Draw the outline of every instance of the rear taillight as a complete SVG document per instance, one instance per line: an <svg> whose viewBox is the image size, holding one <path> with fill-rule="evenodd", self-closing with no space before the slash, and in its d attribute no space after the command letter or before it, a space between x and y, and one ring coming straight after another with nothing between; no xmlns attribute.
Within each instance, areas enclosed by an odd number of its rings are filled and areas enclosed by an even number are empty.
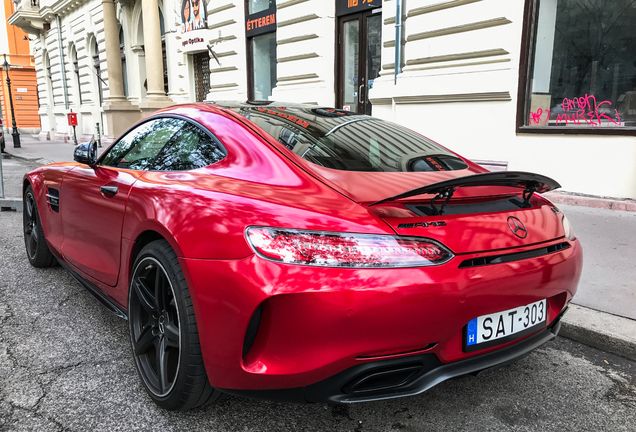
<svg viewBox="0 0 636 432"><path fill-rule="evenodd" d="M412 267L438 265L449 261L453 256L452 252L433 240L420 238L383 235L355 234L262 227L249 227L246 232L249 243L258 255L266 259L285 263L332 267L351 267L370 268L393 267Z"/></svg>
<svg viewBox="0 0 636 432"><path fill-rule="evenodd" d="M562 220L564 231L566 238L567 238L572 241L576 240L576 237L570 224L569 221L565 215L563 215Z"/></svg>

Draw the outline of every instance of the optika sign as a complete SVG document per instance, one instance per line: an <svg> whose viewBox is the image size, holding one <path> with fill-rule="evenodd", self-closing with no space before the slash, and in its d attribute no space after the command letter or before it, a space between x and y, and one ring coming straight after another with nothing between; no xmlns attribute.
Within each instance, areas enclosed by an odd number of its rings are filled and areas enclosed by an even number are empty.
<svg viewBox="0 0 636 432"><path fill-rule="evenodd" d="M196 43L203 43L204 41L204 39L200 37L194 37L196 38L191 38L182 42L182 46L184 47L188 45L192 45Z"/></svg>

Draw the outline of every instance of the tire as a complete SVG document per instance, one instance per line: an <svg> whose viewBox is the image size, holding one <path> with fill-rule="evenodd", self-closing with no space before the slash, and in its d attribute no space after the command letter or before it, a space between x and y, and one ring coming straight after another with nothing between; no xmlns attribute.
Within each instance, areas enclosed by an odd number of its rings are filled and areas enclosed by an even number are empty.
<svg viewBox="0 0 636 432"><path fill-rule="evenodd" d="M31 265L38 268L44 268L53 266L57 264L57 260L50 251L47 244L41 224L40 216L38 211L34 194L32 187L29 185L24 193L23 202L24 207L23 212L23 228L26 252Z"/></svg>
<svg viewBox="0 0 636 432"><path fill-rule="evenodd" d="M132 350L138 373L149 395L157 405L168 410L185 410L197 407L217 400L222 394L211 386L208 380L203 361L194 311L189 291L175 252L166 240L156 240L143 247L134 263L129 291L128 306L128 319Z"/></svg>

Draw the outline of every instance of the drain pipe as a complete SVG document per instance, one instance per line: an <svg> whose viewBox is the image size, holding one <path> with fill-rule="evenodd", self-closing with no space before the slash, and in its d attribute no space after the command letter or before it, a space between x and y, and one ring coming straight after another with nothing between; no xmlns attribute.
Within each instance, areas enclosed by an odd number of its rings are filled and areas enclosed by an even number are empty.
<svg viewBox="0 0 636 432"><path fill-rule="evenodd" d="M64 93L65 107L67 111L69 108L68 94L66 78L64 57L62 40L61 21L59 15L56 15L56 20L58 36L58 43L60 55L61 68L63 89Z"/></svg>
<svg viewBox="0 0 636 432"><path fill-rule="evenodd" d="M402 29L403 25L402 18L402 0L396 0L396 8L395 31L395 54L394 77L394 86L397 82L397 77L400 72L401 74L402 50Z"/></svg>

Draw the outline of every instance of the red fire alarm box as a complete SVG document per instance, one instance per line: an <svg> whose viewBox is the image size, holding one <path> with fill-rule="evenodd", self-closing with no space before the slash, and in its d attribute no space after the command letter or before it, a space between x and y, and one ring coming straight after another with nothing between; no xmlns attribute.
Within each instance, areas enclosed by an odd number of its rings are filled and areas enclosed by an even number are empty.
<svg viewBox="0 0 636 432"><path fill-rule="evenodd" d="M77 113L72 113L72 112L67 114L68 124L70 126L76 126L78 125L77 118Z"/></svg>

